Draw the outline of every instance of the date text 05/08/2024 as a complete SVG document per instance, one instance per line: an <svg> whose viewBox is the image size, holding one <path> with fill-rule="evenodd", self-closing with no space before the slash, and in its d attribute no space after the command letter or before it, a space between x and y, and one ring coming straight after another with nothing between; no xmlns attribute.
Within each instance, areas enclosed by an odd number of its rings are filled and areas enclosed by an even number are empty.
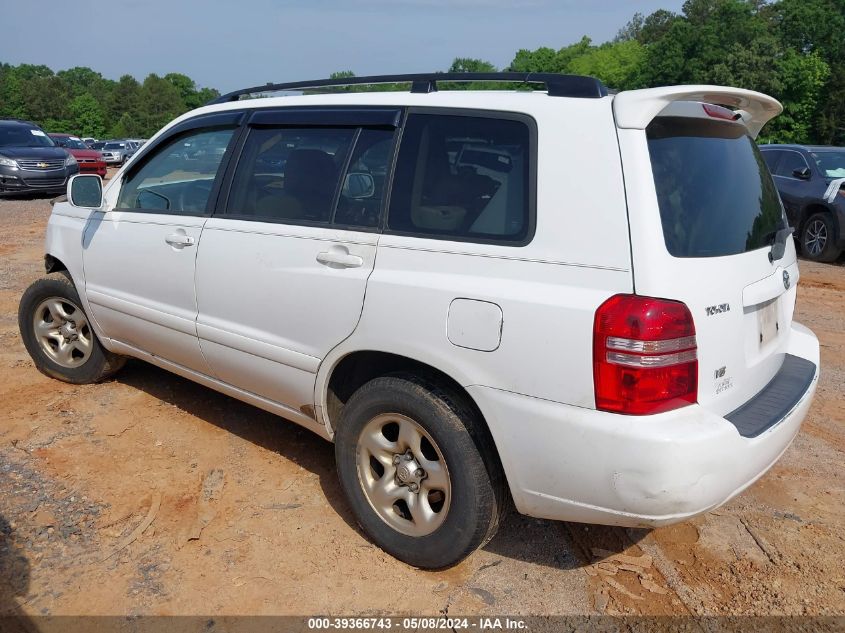
<svg viewBox="0 0 845 633"><path fill-rule="evenodd" d="M525 621L519 618L501 617L476 617L472 618L454 617L406 617L402 618L380 617L314 617L307 620L307 627L311 630L328 630L332 629L351 630L411 630L415 631L436 630L524 630L528 628Z"/></svg>

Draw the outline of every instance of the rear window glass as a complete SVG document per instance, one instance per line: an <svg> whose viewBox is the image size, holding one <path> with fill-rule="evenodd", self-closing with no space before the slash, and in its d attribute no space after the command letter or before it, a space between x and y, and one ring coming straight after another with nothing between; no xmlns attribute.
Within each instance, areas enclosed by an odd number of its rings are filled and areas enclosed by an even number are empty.
<svg viewBox="0 0 845 633"><path fill-rule="evenodd" d="M524 242L529 234L529 186L530 134L528 125L523 121L500 118L415 113L409 116L402 138L395 173L388 218L389 230L454 240Z"/></svg>
<svg viewBox="0 0 845 633"><path fill-rule="evenodd" d="M735 255L764 247L773 243L777 231L786 226L778 193L759 150L742 125L734 123L679 117L658 117L647 127L647 138L666 247L670 254L676 257L709 257Z"/></svg>

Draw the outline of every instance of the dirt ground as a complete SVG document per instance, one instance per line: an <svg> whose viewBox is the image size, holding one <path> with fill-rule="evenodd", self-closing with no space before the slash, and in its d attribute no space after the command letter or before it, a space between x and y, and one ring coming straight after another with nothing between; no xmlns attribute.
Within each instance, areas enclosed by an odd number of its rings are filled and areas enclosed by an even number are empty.
<svg viewBox="0 0 845 633"><path fill-rule="evenodd" d="M796 317L815 331L821 340L823 369L817 395L803 430L778 465L759 482L728 505L686 523L651 531L551 522L510 514L496 539L452 570L426 573L397 562L372 545L354 523L336 482L331 445L293 424L148 365L132 360L113 381L93 386L73 386L48 379L35 370L19 338L16 314L20 294L42 271L42 243L50 206L47 200L0 200L0 613L51 614L449 614L744 614L831 615L845 612L845 266L802 262Z"/></svg>

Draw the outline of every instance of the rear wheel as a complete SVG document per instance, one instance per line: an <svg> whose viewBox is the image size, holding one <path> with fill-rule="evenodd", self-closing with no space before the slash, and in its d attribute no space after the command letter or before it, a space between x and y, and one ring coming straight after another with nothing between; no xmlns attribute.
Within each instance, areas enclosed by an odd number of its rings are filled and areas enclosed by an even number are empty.
<svg viewBox="0 0 845 633"><path fill-rule="evenodd" d="M24 343L38 370L51 377L71 383L78 384L97 382L113 374L123 366L125 359L104 349L99 342L88 318L81 307L81 301L73 284L66 274L61 272L51 274L33 283L25 292L21 299L18 317L20 332Z"/></svg>
<svg viewBox="0 0 845 633"><path fill-rule="evenodd" d="M377 378L364 385L350 397L341 414L335 439L336 460L341 485L359 523L376 544L398 559L421 568L440 568L454 565L490 540L497 530L505 498L504 481L494 450L478 416L459 396L413 375L402 374Z"/></svg>
<svg viewBox="0 0 845 633"><path fill-rule="evenodd" d="M836 246L835 239L835 233L832 216L827 213L816 213L808 218L802 228L800 240L802 253L809 259L821 262L831 262L837 259L841 252Z"/></svg>

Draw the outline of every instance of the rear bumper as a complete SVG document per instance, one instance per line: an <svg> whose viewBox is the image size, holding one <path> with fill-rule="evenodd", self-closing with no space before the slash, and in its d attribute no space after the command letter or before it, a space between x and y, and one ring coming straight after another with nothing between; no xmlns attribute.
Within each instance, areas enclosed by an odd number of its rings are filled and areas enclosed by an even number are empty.
<svg viewBox="0 0 845 633"><path fill-rule="evenodd" d="M770 468L790 445L809 409L818 379L819 345L812 331L793 323L788 353L815 364L815 371L806 389L786 413L754 437L743 437L736 425L696 404L658 415L640 417L611 414L478 386L468 388L484 414L495 439L517 509L522 513L541 518L625 526L648 527L673 523L715 508L747 488Z"/></svg>
<svg viewBox="0 0 845 633"><path fill-rule="evenodd" d="M100 162L90 163L79 163L80 173L87 174L95 174L101 177L105 177L107 173L107 166L104 160Z"/></svg>

